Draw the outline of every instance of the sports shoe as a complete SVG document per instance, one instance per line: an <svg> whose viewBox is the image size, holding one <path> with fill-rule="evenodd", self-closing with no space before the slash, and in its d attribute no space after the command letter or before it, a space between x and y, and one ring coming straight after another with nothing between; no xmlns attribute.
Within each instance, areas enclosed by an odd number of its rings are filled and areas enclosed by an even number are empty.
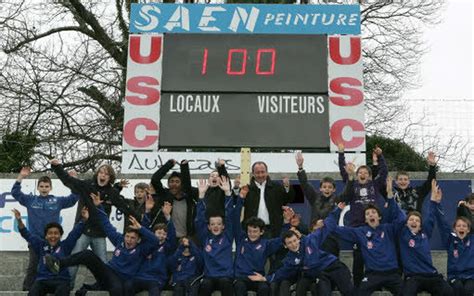
<svg viewBox="0 0 474 296"><path fill-rule="evenodd" d="M56 274L59 273L60 269L60 264L58 259L53 256L49 254L48 254L44 256L45 260L45 263L47 267L51 272Z"/></svg>

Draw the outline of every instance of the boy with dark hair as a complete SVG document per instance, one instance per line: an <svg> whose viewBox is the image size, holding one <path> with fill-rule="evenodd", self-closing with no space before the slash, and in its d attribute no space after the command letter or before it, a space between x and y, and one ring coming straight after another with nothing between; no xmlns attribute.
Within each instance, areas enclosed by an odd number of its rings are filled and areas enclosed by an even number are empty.
<svg viewBox="0 0 474 296"><path fill-rule="evenodd" d="M200 200L197 205L196 226L198 237L204 250L203 252L204 268L204 276L199 291L199 295L206 296L210 296L214 290L220 290L223 295L232 295L233 270L232 247L234 236L232 225L236 218L234 215L240 215L240 213L235 212L232 199L229 180L224 176L219 179L219 187L224 191L226 196L225 205L225 218L221 216L209 216L207 220L205 216L206 210L207 202L204 198L209 185L205 180L199 180L199 196Z"/></svg>
<svg viewBox="0 0 474 296"><path fill-rule="evenodd" d="M336 228L336 224L342 208L346 205L339 203L337 208L328 215L324 222L325 226L311 233L307 236L300 238L300 234L292 230L288 231L283 234L283 238L285 246L289 251L283 262L283 266L274 273L265 277L258 273L248 277L254 281L280 282L279 293L280 296L289 295L289 285L295 282L300 272L303 271L303 276L313 281L317 282L318 295L331 295L331 283L335 283L343 295L350 295L353 290L349 269L333 255L321 250L321 246L326 237L330 233ZM285 220L288 220L288 212L285 211ZM306 291L297 291L297 293L306 294ZM291 213L292 209L288 209Z"/></svg>
<svg viewBox="0 0 474 296"><path fill-rule="evenodd" d="M321 221L327 217L334 207L341 199L335 194L336 190L335 180L329 177L324 177L320 182L320 188L317 192L309 182L305 171L303 167L304 161L303 154L299 151L296 155L296 163L298 167L297 175L305 196L311 207L311 221L316 220L320 220ZM337 239L334 235L330 234L322 245L322 249L335 255L335 256L339 256L339 245Z"/></svg>
<svg viewBox="0 0 474 296"><path fill-rule="evenodd" d="M404 281L402 286L401 295L415 296L420 292L424 291L428 292L432 295L447 295L442 291L447 285L442 276L433 265L431 255L430 240L434 226L435 214L437 210L437 204L436 195L432 194L428 212L423 220L420 213L416 211L409 212L407 221L400 221L398 228L398 233L401 259L403 264ZM389 197L393 195L391 186L387 182L387 193ZM436 190L436 183L434 183L434 190Z"/></svg>
<svg viewBox="0 0 474 296"><path fill-rule="evenodd" d="M364 277L361 282L358 295L362 296L367 295L371 295L374 291L384 287L389 290L392 294L397 295L400 289L401 281L398 271L397 254L395 246L397 239L397 226L404 222L406 219L405 213L400 210L392 195L388 197L388 209L390 217L396 217L392 223L381 224L382 216L380 209L376 205L370 204L365 208L364 214L366 224L358 227L338 227L336 231L340 238L353 243L357 243L360 247L366 268ZM387 183L391 184L392 180L390 178Z"/></svg>
<svg viewBox="0 0 474 296"><path fill-rule="evenodd" d="M136 213L142 217L145 213L145 202L147 198L150 186L146 183L142 182L138 183L134 186L134 196L133 200L129 199L125 199L131 209ZM125 219L124 222L124 231L130 224L129 220Z"/></svg>
<svg viewBox="0 0 474 296"><path fill-rule="evenodd" d="M185 237L180 240L180 245L172 257L170 258L169 263L170 269L173 273L172 279L173 291L173 296L198 296L199 286L199 277L202 272L203 264L201 251L197 247L189 238Z"/></svg>
<svg viewBox="0 0 474 296"><path fill-rule="evenodd" d="M141 226L139 222L132 216L129 217L131 224L124 234L119 233L110 223L106 214L102 207L99 207L102 201L98 195L91 193L94 205L98 207L93 215L98 215L90 218L98 219L103 226L105 232L110 241L115 247L112 258L108 263L104 263L97 255L88 250L82 251L65 258L58 259L50 256L45 256L46 264L51 271L56 273L60 272L67 267L79 265L84 265L91 271L101 288L108 291L110 295L116 296L129 295L134 295L133 288L131 279L135 276L145 258L151 254L158 244L158 239L152 232Z"/></svg>
<svg viewBox="0 0 474 296"><path fill-rule="evenodd" d="M177 163L175 159L170 159L153 174L151 180L151 184L155 191L155 195L153 196L156 202L156 207L160 208L166 200L173 205L172 220L176 230L176 234L178 238L186 236L192 236L194 233L194 225L195 209L198 198L198 194L197 189L191 186L191 182L188 162L185 160L181 161L180 166L180 173L176 172L172 172L168 179L168 188L164 188L161 181L166 175L175 165ZM153 224L164 222L163 217L160 213L156 213Z"/></svg>
<svg viewBox="0 0 474 296"><path fill-rule="evenodd" d="M437 203L436 218L441 236L441 240L448 253L447 271L448 277L448 281L452 288L455 296L474 295L474 235L470 233L471 226L471 221L465 217L461 216L456 217L453 227L450 227L447 223L443 208L441 205L442 193L440 189L434 184L435 189L432 192L433 198Z"/></svg>
<svg viewBox="0 0 474 296"><path fill-rule="evenodd" d="M461 200L458 204L457 213L457 217L464 217L471 221L471 225L473 225L474 221L474 193L471 193L470 195L463 200ZM474 228L472 227L471 226L470 234L474 234Z"/></svg>
<svg viewBox="0 0 474 296"><path fill-rule="evenodd" d="M60 223L60 211L65 208L73 207L79 199L78 195L71 193L71 195L63 197L55 196L49 194L52 189L52 182L49 176L43 176L38 179L37 184L39 195L25 194L21 191L21 181L32 173L30 167L23 167L20 172L14 185L11 191L12 196L22 205L27 208L28 218L28 226L32 235L41 237L47 223L52 222ZM30 244L28 245L29 255L29 261L23 285L23 290L26 291L30 290L36 275L38 263L37 251L36 253Z"/></svg>
<svg viewBox="0 0 474 296"><path fill-rule="evenodd" d="M265 223L262 219L255 217L251 217L244 223L246 230L245 233L240 225L240 218L235 221L234 227L239 230L236 234L236 254L234 268L234 275L235 279L234 286L234 292L236 296L243 296L247 295L247 291L256 291L258 296L263 296L270 295L270 288L266 282L252 282L247 277L256 273L264 274L265 265L267 258L275 253L284 246L281 238L268 239L262 238L265 231ZM245 199L249 190L248 185L241 188L234 211L240 213Z"/></svg>
<svg viewBox="0 0 474 296"><path fill-rule="evenodd" d="M423 203L424 199L431 189L431 181L436 178L436 164L435 155L433 152L429 152L428 155L427 160L429 167L429 171L427 179L421 186L414 187L410 186L410 180L408 172L401 171L397 172L395 180L396 185L394 194L395 198L401 209L407 212L414 211L422 212Z"/></svg>
<svg viewBox="0 0 474 296"><path fill-rule="evenodd" d="M133 279L133 283L134 294L143 291L148 291L149 296L159 296L167 281L168 275L168 271L166 267L167 257L174 251L176 243L176 237L173 223L171 220L171 213L172 207L170 203L165 202L162 208L162 212L165 218L168 222L167 224L161 223L154 226L153 231L155 235L158 239L158 243L154 250L143 262ZM146 214L143 222L144 226L149 222L149 218ZM153 207L149 202L146 206Z"/></svg>
<svg viewBox="0 0 474 296"><path fill-rule="evenodd" d="M44 228L44 235L39 236L28 231L22 221L20 212L14 208L13 212L18 223L18 228L23 238L31 245L31 249L36 253L37 257L41 259L37 266L37 274L36 279L29 291L28 295L34 296L45 295L48 293L53 293L58 296L65 296L70 294L70 283L71 279L67 269L58 274L51 273L45 265L45 256L53 256L56 258L63 258L69 255L77 240L81 234L84 224L82 221L76 225L65 240L61 241L61 238L64 232L62 226L56 222L49 222ZM84 208L82 212L83 221L88 220L88 211Z"/></svg>

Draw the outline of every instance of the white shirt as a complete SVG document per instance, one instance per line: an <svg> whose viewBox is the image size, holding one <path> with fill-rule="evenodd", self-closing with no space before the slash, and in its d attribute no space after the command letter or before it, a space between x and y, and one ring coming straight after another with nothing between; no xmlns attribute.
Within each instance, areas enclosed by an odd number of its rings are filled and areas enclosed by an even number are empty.
<svg viewBox="0 0 474 296"><path fill-rule="evenodd" d="M256 186L260 189L260 199L258 208L258 212L257 217L262 219L265 223L267 225L271 224L270 223L268 210L265 201L265 189L266 181L265 181L261 184L260 184L257 182L255 182Z"/></svg>

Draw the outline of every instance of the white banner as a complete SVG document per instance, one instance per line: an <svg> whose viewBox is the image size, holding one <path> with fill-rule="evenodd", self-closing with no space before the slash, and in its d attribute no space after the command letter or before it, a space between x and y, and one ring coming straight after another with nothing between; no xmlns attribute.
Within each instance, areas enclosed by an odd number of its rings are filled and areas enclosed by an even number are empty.
<svg viewBox="0 0 474 296"><path fill-rule="evenodd" d="M209 173L215 169L215 161L220 158L224 160L226 164L226 168L229 174L240 174L240 153L236 152L143 152L123 151L122 156L121 173L130 174L152 174L170 159L174 159L179 162L185 159L189 161L191 174L196 173ZM269 173L282 173L297 172L297 166L295 160L295 153L251 153L251 163L258 161L264 161L268 166ZM338 157L337 153L304 153L304 167L307 172L338 172L338 168L337 161ZM357 166L365 164L365 153L356 153L354 154L346 154L346 159L355 163ZM179 170L179 166L177 164L174 169Z"/></svg>

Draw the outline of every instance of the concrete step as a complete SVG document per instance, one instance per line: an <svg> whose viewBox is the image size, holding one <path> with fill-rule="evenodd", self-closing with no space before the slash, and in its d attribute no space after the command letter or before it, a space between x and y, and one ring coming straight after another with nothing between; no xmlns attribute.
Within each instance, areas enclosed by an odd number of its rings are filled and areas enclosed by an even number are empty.
<svg viewBox="0 0 474 296"><path fill-rule="evenodd" d="M0 252L1 263L0 266L0 295L16 295L14 291L21 291L26 268L28 264L28 252ZM445 251L432 251L433 263L440 273L446 276L447 260L447 255ZM84 267L82 265L79 269L76 279L75 286L75 290L81 287L83 283L94 283L95 280L89 271ZM352 262L352 251L342 251L340 257L341 261L344 262L351 270ZM9 294L1 294L3 293L11 293Z"/></svg>

